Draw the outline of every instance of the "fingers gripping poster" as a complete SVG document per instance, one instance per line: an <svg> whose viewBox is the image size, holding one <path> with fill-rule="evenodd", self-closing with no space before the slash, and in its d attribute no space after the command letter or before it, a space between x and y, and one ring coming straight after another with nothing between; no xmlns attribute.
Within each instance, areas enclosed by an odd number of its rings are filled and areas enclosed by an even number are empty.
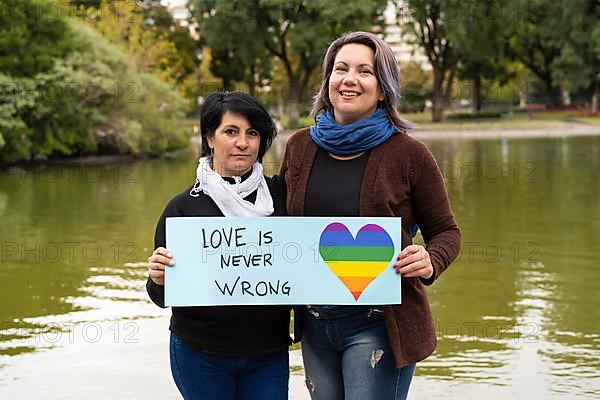
<svg viewBox="0 0 600 400"><path fill-rule="evenodd" d="M166 267L165 284L165 303L171 306L230 305L297 304L368 305L401 303L400 275L396 274L392 265L400 251L401 218L275 217L251 218L206 217L179 217L166 219L167 248L172 252L175 266Z"/></svg>

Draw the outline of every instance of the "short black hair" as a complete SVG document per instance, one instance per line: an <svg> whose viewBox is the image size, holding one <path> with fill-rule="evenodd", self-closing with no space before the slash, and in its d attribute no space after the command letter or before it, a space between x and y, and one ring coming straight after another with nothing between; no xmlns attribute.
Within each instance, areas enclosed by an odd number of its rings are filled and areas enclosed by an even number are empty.
<svg viewBox="0 0 600 400"><path fill-rule="evenodd" d="M260 104L256 98L248 94L240 92L215 92L208 96L202 108L200 115L200 130L202 141L201 148L203 157L211 154L207 139L213 137L217 129L220 125L222 121L223 115L227 112L238 114L245 117L252 128L257 130L260 134L260 145L257 160L262 163L263 156L270 147L277 134L276 128L271 117L264 107Z"/></svg>

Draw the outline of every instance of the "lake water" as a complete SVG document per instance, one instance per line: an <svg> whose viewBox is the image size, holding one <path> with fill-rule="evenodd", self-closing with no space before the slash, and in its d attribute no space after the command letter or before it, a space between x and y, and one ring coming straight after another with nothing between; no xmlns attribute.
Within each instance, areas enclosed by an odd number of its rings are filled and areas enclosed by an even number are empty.
<svg viewBox="0 0 600 400"><path fill-rule="evenodd" d="M434 355L419 364L411 392L412 399L482 398L491 399L600 398L600 259L597 242L600 232L600 136L564 138L427 141L444 173L452 204L463 234L463 251L458 261L428 290L440 342ZM168 310L160 310L148 302L144 287L146 272L145 261L152 250L155 222L167 201L194 181L196 157L192 152L181 157L104 165L40 166L25 169L14 168L0 172L0 279L3 287L0 293L0 398L95 399L179 398L168 369ZM285 143L280 139L265 159L266 174L276 172ZM301 366L293 367L292 398L305 399ZM294 364L300 364L298 351L293 354Z"/></svg>

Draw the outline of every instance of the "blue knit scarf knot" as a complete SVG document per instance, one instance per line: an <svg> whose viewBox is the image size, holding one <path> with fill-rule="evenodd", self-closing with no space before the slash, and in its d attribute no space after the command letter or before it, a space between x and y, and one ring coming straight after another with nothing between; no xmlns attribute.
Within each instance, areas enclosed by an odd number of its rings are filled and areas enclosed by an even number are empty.
<svg viewBox="0 0 600 400"><path fill-rule="evenodd" d="M310 126L310 134L315 143L320 147L331 153L338 155L353 155L371 149L382 143L398 131L391 122L386 111L382 108L377 108L377 110L370 116L346 125L339 124L335 121L332 108L319 114L316 119L316 125Z"/></svg>

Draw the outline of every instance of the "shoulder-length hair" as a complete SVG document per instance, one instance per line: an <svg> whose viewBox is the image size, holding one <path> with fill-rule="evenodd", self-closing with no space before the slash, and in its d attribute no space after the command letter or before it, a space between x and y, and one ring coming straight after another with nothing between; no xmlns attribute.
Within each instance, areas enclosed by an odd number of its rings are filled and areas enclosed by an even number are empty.
<svg viewBox="0 0 600 400"><path fill-rule="evenodd" d="M358 31L346 33L332 42L326 52L322 66L322 84L318 94L314 98L310 116L316 120L318 114L326 111L333 106L329 96L329 83L336 55L343 46L349 44L361 44L367 46L373 50L375 62L375 73L384 96L383 105L391 122L401 132L406 132L414 129L414 125L400 116L398 109L400 98L400 75L396 59L392 50L385 42L373 33Z"/></svg>
<svg viewBox="0 0 600 400"><path fill-rule="evenodd" d="M257 159L261 163L265 153L270 147L277 134L274 122L267 111L256 98L248 94L240 92L215 92L208 96L202 107L200 118L200 130L202 141L201 148L203 157L211 154L207 139L213 137L217 129L221 124L224 113L229 112L241 115L247 119L251 127L257 130L260 134L260 144Z"/></svg>

